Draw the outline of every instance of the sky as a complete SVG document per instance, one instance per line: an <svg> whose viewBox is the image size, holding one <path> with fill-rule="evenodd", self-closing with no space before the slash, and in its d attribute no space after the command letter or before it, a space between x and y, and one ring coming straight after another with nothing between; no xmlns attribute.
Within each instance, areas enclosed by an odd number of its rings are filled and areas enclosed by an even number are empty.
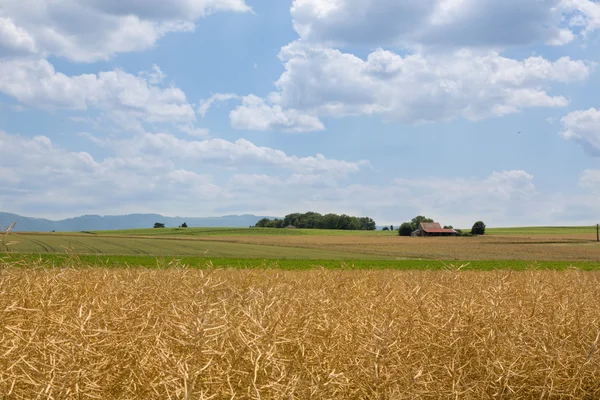
<svg viewBox="0 0 600 400"><path fill-rule="evenodd" d="M582 0L179 0L1 0L0 5L0 211L56 219L88 214L158 213L170 216L210 216L249 214L277 216L309 211L373 217L379 225L399 224L421 214L447 225L466 228L481 219L489 226L506 226L595 224L600 222L600 1Z"/></svg>

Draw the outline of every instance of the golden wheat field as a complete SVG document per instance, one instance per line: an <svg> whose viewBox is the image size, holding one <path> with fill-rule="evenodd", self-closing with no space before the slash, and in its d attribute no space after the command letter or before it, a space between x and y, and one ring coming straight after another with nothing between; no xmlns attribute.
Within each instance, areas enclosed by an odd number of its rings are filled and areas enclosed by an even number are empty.
<svg viewBox="0 0 600 400"><path fill-rule="evenodd" d="M170 269L49 268L6 264L0 265L0 398L11 399L369 399L600 398L600 355L597 348L600 336L600 273L573 271L479 272L459 271L360 271L192 270L179 267Z"/></svg>

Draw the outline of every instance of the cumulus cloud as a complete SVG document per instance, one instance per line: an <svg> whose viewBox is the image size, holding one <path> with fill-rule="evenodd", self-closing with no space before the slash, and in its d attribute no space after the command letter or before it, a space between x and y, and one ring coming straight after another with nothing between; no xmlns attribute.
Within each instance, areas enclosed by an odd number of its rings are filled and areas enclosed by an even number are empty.
<svg viewBox="0 0 600 400"><path fill-rule="evenodd" d="M585 36L595 31L600 28L600 2L589 0L562 0L559 7L566 15L565 16L570 26L574 29L578 29Z"/></svg>
<svg viewBox="0 0 600 400"><path fill-rule="evenodd" d="M295 29L303 40L333 46L404 46L499 47L528 44L539 42L568 43L567 28L561 26L563 14L559 6L563 0L544 0L540 1L526 0L425 0L421 1L405 0L375 0L371 1L355 0L294 0L291 9ZM582 2L587 0L571 0Z"/></svg>
<svg viewBox="0 0 600 400"><path fill-rule="evenodd" d="M324 129L323 123L316 117L292 108L284 110L280 105L273 105L269 104L263 99L254 95L249 95L242 98L242 104L229 113L232 126L237 129L260 130L258 131L271 130L280 130L286 132L300 132L319 131Z"/></svg>
<svg viewBox="0 0 600 400"><path fill-rule="evenodd" d="M585 149L589 153L596 156L600 156L600 110L593 108L586 110L579 110L570 113L561 119L561 121L565 129L562 132L562 136L568 140L573 140L581 144Z"/></svg>
<svg viewBox="0 0 600 400"><path fill-rule="evenodd" d="M41 55L56 55L80 62L90 62L107 59L118 53L144 50L153 46L159 38L170 32L188 32L194 30L196 20L212 13L221 11L244 12L252 11L244 0L175 0L166 2L155 0L142 2L135 0L69 0L59 1L33 0L3 0L0 6L0 45L35 52Z"/></svg>
<svg viewBox="0 0 600 400"><path fill-rule="evenodd" d="M159 78L153 75L149 79L142 76L135 76L120 70L70 76L57 72L48 61L41 59L13 59L0 61L0 91L15 98L24 105L46 109L66 109L84 111L95 109L107 113L111 120L124 127L137 130L141 129L141 122L155 123L164 122L195 122L195 113L192 106L187 102L185 94L181 89L170 86L165 87L154 85L150 82Z"/></svg>
<svg viewBox="0 0 600 400"><path fill-rule="evenodd" d="M227 166L268 166L306 173L323 172L335 175L343 175L359 172L362 167L371 165L366 160L350 161L330 159L321 154L313 156L300 157L295 155L289 155L280 150L257 145L245 139L239 139L233 142L217 138L200 141L180 139L171 134L157 133L145 133L135 137L131 140L115 142L115 148L120 149L126 149L128 154L150 154L161 157L169 158L178 158L182 160L189 160L198 165L208 164Z"/></svg>
<svg viewBox="0 0 600 400"><path fill-rule="evenodd" d="M334 182L347 179L347 175L360 171L368 162L330 159L321 155L302 157L271 148L258 146L243 139L233 142L217 139L201 141L187 141L164 134L143 134L131 140L125 139L113 141L104 138L101 143L109 153L114 153L102 159L95 158L90 153L68 151L56 145L46 136L25 137L0 131L0 158L2 162L0 184L3 188L0 198L1 204L10 205L11 210L29 213L33 210L40 210L51 216L55 213L75 214L89 212L159 212L173 214L203 215L210 210L217 210L223 207L248 207L245 196L249 194L248 182L264 186L259 200L265 200L273 194L264 184L250 177L262 170L277 171L282 180L304 190L311 184L321 188L320 181ZM83 135L95 140L88 132Z"/></svg>
<svg viewBox="0 0 600 400"><path fill-rule="evenodd" d="M311 130L322 129L322 123L315 118L322 116L381 115L386 119L412 123L445 121L460 117L473 120L513 113L532 107L564 107L569 103L565 97L549 94L549 84L553 82L572 82L586 79L591 71L591 65L565 57L552 61L539 57L530 57L521 61L501 56L497 52L477 53L462 49L453 53L400 55L390 51L380 49L373 52L365 59L333 49L294 42L281 50L280 55L286 69L276 83L277 91L269 95L270 104L255 96L247 96L244 103L231 113L231 120L235 127L263 130L275 128L282 129L300 125L300 115L304 126L296 130Z"/></svg>

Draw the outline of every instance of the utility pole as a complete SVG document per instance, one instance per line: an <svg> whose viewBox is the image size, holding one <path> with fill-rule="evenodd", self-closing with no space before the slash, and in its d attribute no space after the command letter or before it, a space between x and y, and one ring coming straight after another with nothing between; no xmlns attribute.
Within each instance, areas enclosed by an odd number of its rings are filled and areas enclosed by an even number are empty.
<svg viewBox="0 0 600 400"><path fill-rule="evenodd" d="M600 224L597 224L597 242L600 242Z"/></svg>

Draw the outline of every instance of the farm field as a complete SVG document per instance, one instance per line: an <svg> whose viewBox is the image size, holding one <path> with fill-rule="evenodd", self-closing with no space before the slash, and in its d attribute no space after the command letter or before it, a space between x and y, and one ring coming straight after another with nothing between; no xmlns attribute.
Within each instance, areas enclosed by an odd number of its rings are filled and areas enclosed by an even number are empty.
<svg viewBox="0 0 600 400"><path fill-rule="evenodd" d="M184 256L230 258L251 258L255 257L262 258L321 259L348 259L383 258L385 257L373 255L366 256L359 253L350 255L341 251L322 249L314 249L292 246L244 243L231 243L215 241L209 241L183 237L174 239L162 238L152 238L128 236L101 236L81 234L26 234L21 233L11 235L11 240L18 242L10 247L11 252L41 254L58 254L67 252L77 254L112 255L147 255L159 257L164 256Z"/></svg>
<svg viewBox="0 0 600 400"><path fill-rule="evenodd" d="M85 232L91 234L106 235L149 236L374 236L378 237L383 236L396 236L397 232L380 230L374 231L329 230L325 229L287 229L265 228L170 228L152 229L154 228L123 230L97 231ZM486 228L486 235L571 235L575 234L595 237L595 226L574 226L570 227L526 227L504 228ZM471 231L466 228L462 231Z"/></svg>
<svg viewBox="0 0 600 400"><path fill-rule="evenodd" d="M223 398L299 399L526 398L600 398L600 353L600 272L557 271L346 271L218 270L119 268L46 268L42 262L24 269L5 262L0 269L0 338L0 396L4 398L108 398L112 399Z"/></svg>
<svg viewBox="0 0 600 400"><path fill-rule="evenodd" d="M267 229L187 229L156 229L94 233L52 233L42 234L20 233L10 236L18 243L10 247L14 252L58 254L68 251L78 254L111 255L188 256L214 258L318 259L323 260L484 260L575 261L600 262L600 244L595 241L595 231L587 228L587 233L581 233L584 228L552 228L558 233L548 233L546 228L538 228L537 233L497 233L476 237L436 237L424 238L402 237L386 232L369 232L325 231L328 235L314 234L305 234L305 230ZM159 231L163 235L148 235ZM242 235L244 231L252 234ZM205 235L201 232L211 232Z"/></svg>

